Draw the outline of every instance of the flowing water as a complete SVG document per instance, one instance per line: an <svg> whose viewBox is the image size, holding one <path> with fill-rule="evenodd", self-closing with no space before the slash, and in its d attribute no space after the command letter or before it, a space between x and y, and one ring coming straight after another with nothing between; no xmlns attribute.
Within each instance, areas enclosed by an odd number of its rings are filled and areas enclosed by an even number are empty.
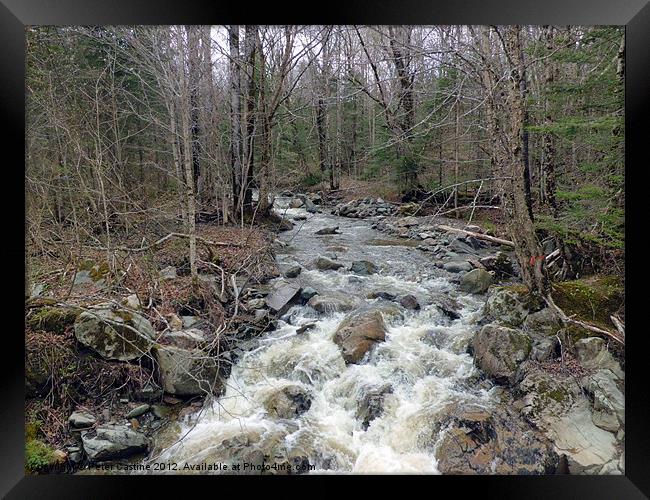
<svg viewBox="0 0 650 500"><path fill-rule="evenodd" d="M280 239L289 244L277 252L281 270L297 263L305 267L294 281L303 287L312 287L323 296L332 296L357 305L385 305L391 302L366 298L371 292L382 291L397 295L414 294L423 308L417 311L400 309L400 315L385 314L388 331L385 342L380 343L358 364L346 365L332 337L346 313L336 311L320 314L308 306L295 305L283 315L274 331L264 335L233 366L224 395L210 403L197 415L185 417L176 433L184 439L162 451L157 460L175 462L178 470L207 463L231 464L248 460L256 449L277 463L307 459L312 468L311 473L342 472L418 472L437 473L435 451L441 430L440 423L451 406L465 403L488 407L493 403L493 394L477 384L477 372L466 349L481 313L483 298L460 293L450 274L435 267L430 256L412 247L397 244L371 228L371 222L322 214L307 214L303 209L284 209L284 216L307 215L307 220L297 221L293 230L281 234ZM269 397L288 386L298 386L311 394L311 404L305 413L290 419L272 418L263 405ZM360 403L368 393L390 386L383 400L383 412L365 427L358 411ZM450 320L431 301L441 296L456 300L461 306L460 319ZM337 271L315 271L312 264L316 256L334 254L345 267ZM352 260L373 261L381 270L370 276L357 276L346 270ZM340 226L340 234L317 236L313 233L324 226ZM297 334L296 330L307 323L316 323L309 331Z"/></svg>

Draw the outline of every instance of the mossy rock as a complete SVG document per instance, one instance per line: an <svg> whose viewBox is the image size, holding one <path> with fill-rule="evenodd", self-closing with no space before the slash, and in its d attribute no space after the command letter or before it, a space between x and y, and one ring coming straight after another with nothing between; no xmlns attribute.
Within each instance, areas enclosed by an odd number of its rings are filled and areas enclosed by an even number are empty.
<svg viewBox="0 0 650 500"><path fill-rule="evenodd" d="M59 334L63 334L68 326L71 326L75 321L81 310L74 308L52 307L44 307L37 310L27 318L27 326L35 330L43 330Z"/></svg>
<svg viewBox="0 0 650 500"><path fill-rule="evenodd" d="M554 283L552 287L552 295L555 302L566 314L580 320L595 324L607 328L612 328L610 316L616 313L624 302L624 289L621 279L615 276L593 276L591 277L577 280Z"/></svg>
<svg viewBox="0 0 650 500"><path fill-rule="evenodd" d="M153 343L155 332L147 319L136 313L102 304L91 310L81 313L74 324L75 336L79 342L92 349L105 359L125 361L136 359L148 353Z"/></svg>

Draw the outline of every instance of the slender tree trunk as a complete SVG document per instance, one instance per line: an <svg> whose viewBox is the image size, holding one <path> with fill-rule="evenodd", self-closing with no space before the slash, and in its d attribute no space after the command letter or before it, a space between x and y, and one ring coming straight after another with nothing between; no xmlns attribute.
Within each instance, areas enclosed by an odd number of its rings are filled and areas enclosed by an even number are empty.
<svg viewBox="0 0 650 500"><path fill-rule="evenodd" d="M230 111L231 115L230 132L231 137L230 148L232 195L233 199L232 210L234 221L243 216L240 195L242 176L241 151L241 113L240 90L240 65L239 38L239 25L231 25L228 27L229 37L229 53L230 59L229 63L230 83Z"/></svg>
<svg viewBox="0 0 650 500"><path fill-rule="evenodd" d="M181 29L177 30L177 41L180 59L179 70L180 93L179 98L180 102L179 109L181 116L184 166L187 208L187 230L189 237L189 249L190 269L193 287L198 286L198 275L197 264L195 215L196 207L193 162L191 119L191 92L185 72L185 53L182 34Z"/></svg>

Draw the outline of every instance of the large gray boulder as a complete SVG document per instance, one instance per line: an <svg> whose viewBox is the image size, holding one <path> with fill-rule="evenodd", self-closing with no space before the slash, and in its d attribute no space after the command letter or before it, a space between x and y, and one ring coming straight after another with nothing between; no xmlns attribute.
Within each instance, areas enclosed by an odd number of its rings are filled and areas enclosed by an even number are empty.
<svg viewBox="0 0 650 500"><path fill-rule="evenodd" d="M560 318L556 312L547 307L539 311L528 314L523 323L523 330L531 334L545 336L556 336L564 326Z"/></svg>
<svg viewBox="0 0 650 500"><path fill-rule="evenodd" d="M516 390L522 397L517 404L525 418L535 425L552 443L557 453L566 456L570 474L622 474L618 465L622 452L614 434L596 425L591 403L574 377L546 371L538 367L532 366L525 370L525 374Z"/></svg>
<svg viewBox="0 0 650 500"><path fill-rule="evenodd" d="M365 354L371 350L376 344L385 340L386 328L381 312L373 309L363 309L351 313L341 322L336 331L333 340L341 349L346 364L357 363L362 360Z"/></svg>
<svg viewBox="0 0 650 500"><path fill-rule="evenodd" d="M593 410L592 419L595 425L610 432L618 432L622 427L624 423L625 407L625 399L623 393L620 388L615 374L609 370L605 369L601 369L584 377L582 381L583 386L593 402Z"/></svg>
<svg viewBox="0 0 650 500"><path fill-rule="evenodd" d="M98 462L123 458L139 453L147 451L149 445L149 441L145 435L130 428L124 425L105 425L98 428L94 431L83 432L81 437L84 450L86 453L90 462Z"/></svg>
<svg viewBox="0 0 650 500"><path fill-rule="evenodd" d="M86 428L91 427L95 425L97 421L94 415L86 411L78 410L75 411L69 416L68 421L71 426L75 428Z"/></svg>
<svg viewBox="0 0 650 500"><path fill-rule="evenodd" d="M462 276L460 284L460 290L467 293L478 294L485 293L492 283L492 275L485 270L479 268L468 272Z"/></svg>
<svg viewBox="0 0 650 500"><path fill-rule="evenodd" d="M111 360L128 361L136 359L148 353L152 345L155 334L154 330L149 321L135 312L117 308L111 305L104 304L82 313L77 318L74 325L75 338L82 344L97 352L103 358Z"/></svg>
<svg viewBox="0 0 650 500"><path fill-rule="evenodd" d="M587 368L594 370L600 370L602 369L609 370L619 379L624 379L624 373L621 368L619 363L614 359L613 355L609 352L603 339L598 337L590 337L579 340L574 344L576 355L581 364Z"/></svg>
<svg viewBox="0 0 650 500"><path fill-rule="evenodd" d="M484 314L497 323L514 328L521 326L529 313L529 309L525 292L510 288L500 287L489 289L487 300L484 309Z"/></svg>
<svg viewBox="0 0 650 500"><path fill-rule="evenodd" d="M222 380L218 372L218 363L216 358L208 356L206 352L197 348L187 348L171 345L158 345L154 351L164 391L170 394L181 396L190 396L214 393L220 393L223 385Z"/></svg>
<svg viewBox="0 0 650 500"><path fill-rule="evenodd" d="M493 474L510 475L551 474L555 472L559 461L557 454L546 440L515 413L506 407L489 409L470 406L453 409L443 424L444 429L436 448L436 455L439 471L443 474Z"/></svg>
<svg viewBox="0 0 650 500"><path fill-rule="evenodd" d="M509 384L514 383L517 369L521 363L527 359L532 349L532 342L530 337L521 331L495 324L490 324L483 327L476 335L471 344L476 365L498 383Z"/></svg>

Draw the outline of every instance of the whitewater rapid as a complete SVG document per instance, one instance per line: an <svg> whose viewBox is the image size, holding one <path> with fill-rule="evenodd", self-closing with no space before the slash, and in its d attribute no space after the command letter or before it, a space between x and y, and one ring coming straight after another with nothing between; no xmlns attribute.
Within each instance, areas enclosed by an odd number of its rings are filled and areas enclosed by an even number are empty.
<svg viewBox="0 0 650 500"><path fill-rule="evenodd" d="M252 452L265 455L264 463L308 463L308 473L438 473L435 452L441 430L440 423L452 404L469 404L488 408L495 402L491 389L478 382L478 374L466 349L482 313L483 298L461 293L449 274L435 267L428 255L410 246L380 243L385 236L371 228L371 222L319 214L307 214L303 209L286 209L281 211L286 217L308 216L279 238L289 245L277 251L280 269L299 264L305 268L295 280L278 279L314 288L322 296L334 296L358 306L393 304L381 299L367 299L371 292L384 291L398 295L413 294L422 306L420 310L391 309L384 317L388 330L385 342L380 343L358 364L346 365L332 336L347 313L334 311L322 315L307 305L294 305L279 319L277 329L260 337L251 350L242 355L233 366L223 395L207 403L199 413L185 416L173 430L175 444L158 451L154 460L174 462L177 473L205 464L235 464L249 459ZM312 396L309 410L292 419L274 418L268 413L263 402L287 386L298 386ZM384 397L382 413L364 428L358 406L368 393L383 388L391 388ZM378 274L360 277L346 270L352 260L372 260L380 269ZM346 266L337 271L316 271L310 263L320 254L335 257ZM432 301L438 296L460 303L460 318L452 321ZM315 237L315 229L337 225L341 234ZM304 333L295 332L308 323L316 324Z"/></svg>

